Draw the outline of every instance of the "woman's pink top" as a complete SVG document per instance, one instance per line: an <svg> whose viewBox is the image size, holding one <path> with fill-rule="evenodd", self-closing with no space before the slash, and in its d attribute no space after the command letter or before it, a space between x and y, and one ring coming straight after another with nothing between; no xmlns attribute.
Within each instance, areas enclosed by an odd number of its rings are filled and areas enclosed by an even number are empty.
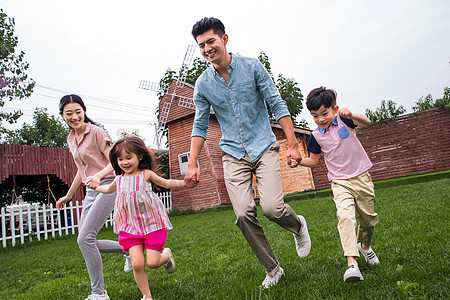
<svg viewBox="0 0 450 300"><path fill-rule="evenodd" d="M68 145L77 166L81 174L83 183L86 183L86 178L94 175L106 167L110 163L103 153L107 145L111 145L111 139L107 132L101 128L90 123L86 123L85 131L79 143L77 143L73 130L70 131L67 138ZM102 178L114 178L114 173L113 172Z"/></svg>
<svg viewBox="0 0 450 300"><path fill-rule="evenodd" d="M163 228L172 229L164 204L152 190L151 184L144 179L144 171L138 176L131 177L117 176L117 193L113 218L114 224L114 230L117 234L121 231L136 235L144 235Z"/></svg>

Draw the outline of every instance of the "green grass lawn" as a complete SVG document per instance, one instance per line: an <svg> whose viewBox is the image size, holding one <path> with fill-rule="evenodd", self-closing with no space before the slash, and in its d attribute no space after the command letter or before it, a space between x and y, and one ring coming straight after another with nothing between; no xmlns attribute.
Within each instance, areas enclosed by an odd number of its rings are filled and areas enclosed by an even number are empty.
<svg viewBox="0 0 450 300"><path fill-rule="evenodd" d="M260 221L278 259L285 271L285 275L276 286L264 291L259 287L265 276L264 270L252 252L236 225L234 213L230 206L192 214L171 216L174 228L169 234L166 246L172 249L177 265L176 273L168 275L163 268L148 270L150 286L154 299L387 299L449 299L449 221L450 178L445 176L431 181L424 177L422 181L411 180L411 185L404 181L400 185L386 184L376 189L377 200L376 207L380 220L375 231L373 247L380 259L380 266L370 268L359 258L360 268L365 281L346 285L343 281L343 274L346 268L337 230L336 210L332 198L325 193L319 196L302 200L292 200L288 202L296 212L306 217L312 241L312 251L306 259L300 259L296 253L292 234L267 220L259 209ZM74 235L0 250L0 299L85 299L90 292L90 281ZM140 299L141 295L131 273L123 273L124 257L116 254L103 254L105 285L111 299ZM118 240L116 236L110 228L101 230L99 238Z"/></svg>

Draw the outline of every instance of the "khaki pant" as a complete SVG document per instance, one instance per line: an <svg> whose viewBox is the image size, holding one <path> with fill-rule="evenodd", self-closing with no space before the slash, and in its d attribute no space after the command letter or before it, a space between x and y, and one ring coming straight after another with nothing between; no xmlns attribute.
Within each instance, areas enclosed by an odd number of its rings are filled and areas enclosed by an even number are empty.
<svg viewBox="0 0 450 300"><path fill-rule="evenodd" d="M341 242L344 252L344 256L354 256L358 258L359 254L356 243L361 242L370 246L373 234L374 227L379 221L378 216L374 211L375 200L374 187L371 176L367 171L360 175L351 179L339 180L332 180L331 185L337 210L338 226ZM359 224L357 237L355 230L356 226L355 209L358 216Z"/></svg>
<svg viewBox="0 0 450 300"><path fill-rule="evenodd" d="M247 154L243 158L239 160L228 154L224 153L222 157L224 170L224 178L228 193L235 213L237 218L236 222L253 251L261 263L265 268L267 273L273 276L279 268L279 264L257 219L257 208L253 197L252 186L252 175L256 176L257 185L260 196L260 205L265 216L282 227L294 233L298 233L300 226L300 222L296 214L290 206L284 203L283 196L281 175L278 157L279 145L277 141L272 148L268 151L256 162L252 162Z"/></svg>

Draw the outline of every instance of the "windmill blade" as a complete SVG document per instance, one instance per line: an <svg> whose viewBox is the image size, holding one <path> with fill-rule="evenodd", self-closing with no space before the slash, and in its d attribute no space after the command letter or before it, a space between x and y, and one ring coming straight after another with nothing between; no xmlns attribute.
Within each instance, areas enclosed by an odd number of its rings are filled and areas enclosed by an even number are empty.
<svg viewBox="0 0 450 300"><path fill-rule="evenodd" d="M156 134L155 138L159 148L161 142L169 115L172 103L175 97L179 97L179 106L191 109L195 109L195 105L192 98L183 96L180 96L176 94L177 87L180 88L184 86L185 82L190 66L192 63L196 46L192 45L189 45L186 52L180 71L180 75L175 84L175 87L171 95L171 99L166 101L162 106L159 112L159 118L157 128L155 128ZM161 93L162 89L159 83L141 80L139 86L139 88L156 92ZM164 93L167 93L168 86Z"/></svg>
<svg viewBox="0 0 450 300"><path fill-rule="evenodd" d="M195 106L196 107L194 103L193 98L183 96L175 95L175 96L179 98L178 104L179 106L195 110Z"/></svg>
<svg viewBox="0 0 450 300"><path fill-rule="evenodd" d="M188 45L182 65L180 72L180 77L177 81L176 87L182 87L184 84L189 68L192 63L196 46L192 45Z"/></svg>
<svg viewBox="0 0 450 300"><path fill-rule="evenodd" d="M139 88L146 90L152 91L154 92L158 92L160 91L160 87L159 83L155 82L148 81L144 80L141 80L139 84Z"/></svg>

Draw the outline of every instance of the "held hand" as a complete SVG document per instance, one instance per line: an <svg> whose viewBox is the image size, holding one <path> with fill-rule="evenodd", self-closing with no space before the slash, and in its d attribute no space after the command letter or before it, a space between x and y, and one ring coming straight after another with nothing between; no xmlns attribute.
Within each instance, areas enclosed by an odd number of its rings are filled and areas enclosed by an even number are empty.
<svg viewBox="0 0 450 300"><path fill-rule="evenodd" d="M195 186L196 185L190 184L189 186L185 180L183 180L183 187L186 188L191 188Z"/></svg>
<svg viewBox="0 0 450 300"><path fill-rule="evenodd" d="M297 167L302 158L297 146L296 148L288 149L287 152L287 156L286 154L287 162L288 166L291 168Z"/></svg>
<svg viewBox="0 0 450 300"><path fill-rule="evenodd" d="M64 207L66 202L70 201L72 199L70 198L66 195L62 197L56 202L56 205L57 209L60 209Z"/></svg>
<svg viewBox="0 0 450 300"><path fill-rule="evenodd" d="M347 118L351 119L353 115L351 111L349 109L345 108L340 108L338 112L339 115L345 118Z"/></svg>
<svg viewBox="0 0 450 300"><path fill-rule="evenodd" d="M100 183L100 181L97 176L93 175L95 176L91 176L87 177L86 181L86 185L90 188L95 190L99 185Z"/></svg>
<svg viewBox="0 0 450 300"><path fill-rule="evenodd" d="M188 168L188 170L185 176L184 181L185 186L189 188L193 187L199 182L200 172L198 168L196 167L194 168Z"/></svg>

